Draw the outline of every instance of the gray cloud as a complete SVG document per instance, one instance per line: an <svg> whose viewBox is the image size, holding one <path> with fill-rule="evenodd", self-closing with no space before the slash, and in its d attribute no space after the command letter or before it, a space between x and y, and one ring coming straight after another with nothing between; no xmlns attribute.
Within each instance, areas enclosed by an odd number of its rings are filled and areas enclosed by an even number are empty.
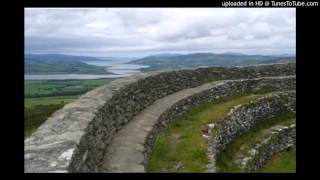
<svg viewBox="0 0 320 180"><path fill-rule="evenodd" d="M146 55L154 53L171 52L197 52L201 51L212 52L235 51L252 54L261 54L294 53L296 40L295 39L295 9L289 8L260 8L256 9L252 8L213 8L75 8L71 9L63 8L54 8L49 9L41 8L25 8L25 51L28 53L61 53L106 56L119 56Z"/></svg>

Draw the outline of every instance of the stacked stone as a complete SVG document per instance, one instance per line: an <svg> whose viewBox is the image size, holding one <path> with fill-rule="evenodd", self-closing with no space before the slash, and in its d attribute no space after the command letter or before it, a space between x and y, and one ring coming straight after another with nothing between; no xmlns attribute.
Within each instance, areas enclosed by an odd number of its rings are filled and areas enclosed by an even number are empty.
<svg viewBox="0 0 320 180"><path fill-rule="evenodd" d="M261 98L253 102L235 107L229 112L227 118L219 123L217 128L218 130L216 138L216 143L215 147L218 154L225 149L227 144L228 144L232 141L238 136L247 131L255 127L259 123L266 121L274 117L285 114L295 114L296 104L295 91L289 91L287 92L277 92Z"/></svg>
<svg viewBox="0 0 320 180"><path fill-rule="evenodd" d="M258 124L269 120L277 116L296 113L296 91L285 91L281 92L274 92L256 100L246 104L239 105L230 110L230 111L225 119L215 126L217 132L214 138L214 143L211 147L215 157L219 155L222 151L226 149L226 146L237 138L237 137L253 128ZM238 162L239 166L243 169L245 169L250 172L255 172L264 165L267 160L271 158L272 155L287 149L295 144L295 126L294 124L289 127L280 128L277 132L272 132L276 134L265 139L252 148L251 156L245 157Z"/></svg>
<svg viewBox="0 0 320 180"><path fill-rule="evenodd" d="M253 92L257 92L261 90L266 86L272 88L273 91L292 90L296 88L296 76L287 76L285 77L261 78L250 79L236 80L230 80L224 81L214 82L215 86L212 88L184 99L178 102L174 105L169 108L166 112L162 114L158 121L158 122L149 134L145 143L146 150L145 155L145 166L149 156L151 154L155 139L168 125L180 116L184 114L192 109L202 103L209 102L213 102L218 100L222 98L229 97L237 95L248 94Z"/></svg>
<svg viewBox="0 0 320 180"><path fill-rule="evenodd" d="M25 141L25 172L98 172L100 166L107 148L116 132L140 112L155 101L169 94L188 88L195 87L210 81L229 79L249 78L295 75L296 71L296 66L294 62L289 64L281 64L241 67L232 67L228 68L220 67L215 67L183 70L163 72L158 72L145 75L134 76L116 80L107 85L94 90L86 94L55 113L42 125L38 129L33 135ZM212 92L211 96L218 98L220 97ZM221 98L224 94L224 90L221 90Z"/></svg>
<svg viewBox="0 0 320 180"><path fill-rule="evenodd" d="M271 159L271 157L277 153L287 150L296 144L296 129L295 124L291 124L293 125L283 127L274 131L273 132L272 136L265 141L259 143L255 145L255 147L250 151L255 153L251 153L252 157L250 157L250 161L245 165L244 169L249 172L256 172L266 164L267 160Z"/></svg>

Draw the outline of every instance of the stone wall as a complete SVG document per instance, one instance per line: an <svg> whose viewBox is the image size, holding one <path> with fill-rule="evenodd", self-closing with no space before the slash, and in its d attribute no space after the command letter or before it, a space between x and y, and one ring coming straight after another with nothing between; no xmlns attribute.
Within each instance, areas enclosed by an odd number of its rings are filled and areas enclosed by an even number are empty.
<svg viewBox="0 0 320 180"><path fill-rule="evenodd" d="M249 172L256 172L265 165L268 160L270 160L273 155L277 153L282 152L289 149L296 144L296 129L295 124L291 124L293 125L281 127L282 128L278 129L274 130L269 138L265 139L259 143L255 145L251 151L252 152L254 152L247 163L246 162L245 170Z"/></svg>
<svg viewBox="0 0 320 180"><path fill-rule="evenodd" d="M121 79L114 81L107 85L96 89L82 96L76 101L66 105L64 108L56 112L42 125L38 129L31 137L25 140L25 172L98 172L100 166L105 152L114 134L137 114L158 99L183 89L197 86L210 81L227 79L254 78L266 76L276 76L295 75L296 71L296 66L293 62L292 64L284 64L266 65L243 67L232 67L228 68L216 67L193 69L153 73L145 75L134 76Z"/></svg>
<svg viewBox="0 0 320 180"><path fill-rule="evenodd" d="M169 124L180 116L184 114L200 104L207 102L214 102L221 99L229 97L247 94L254 93L270 91L296 90L296 80L295 76L287 76L285 77L261 78L249 79L235 80L219 81L219 84L210 89L186 98L178 102L172 106L162 114L158 120L158 122L149 134L147 139L145 143L146 150L145 155L145 161L144 163L147 167L147 161L149 156L152 151L153 145L158 134L160 134Z"/></svg>
<svg viewBox="0 0 320 180"><path fill-rule="evenodd" d="M295 91L288 91L286 92L282 92L272 93L269 95L258 99L250 103L237 106L232 109L224 120L217 124L216 128L217 130L215 142L214 149L216 156L222 151L226 148L226 145L233 141L236 137L249 130L256 126L256 124L263 122L280 115L287 114L296 114L296 95Z"/></svg>

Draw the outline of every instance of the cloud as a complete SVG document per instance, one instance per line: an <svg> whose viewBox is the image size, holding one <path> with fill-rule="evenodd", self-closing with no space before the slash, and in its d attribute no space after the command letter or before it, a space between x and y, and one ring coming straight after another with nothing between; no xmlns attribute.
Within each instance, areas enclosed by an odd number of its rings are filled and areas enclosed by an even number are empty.
<svg viewBox="0 0 320 180"><path fill-rule="evenodd" d="M290 8L181 8L25 8L25 51L28 53L57 53L80 54L102 56L117 56L146 55L154 53L169 52L193 52L204 51L208 52L229 51L237 51L245 53L254 54L258 52L262 54L277 53L295 53L295 19L295 9Z"/></svg>

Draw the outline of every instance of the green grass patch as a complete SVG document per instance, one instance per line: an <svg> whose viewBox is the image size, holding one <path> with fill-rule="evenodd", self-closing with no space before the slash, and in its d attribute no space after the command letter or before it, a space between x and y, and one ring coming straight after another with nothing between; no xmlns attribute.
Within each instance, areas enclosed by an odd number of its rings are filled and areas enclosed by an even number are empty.
<svg viewBox="0 0 320 180"><path fill-rule="evenodd" d="M202 136L203 134L202 129L209 123L215 123L223 119L232 107L236 105L246 103L262 96L260 95L246 95L244 96L238 96L223 98L216 102L205 103L193 109L189 112L177 119L171 124L166 129L156 140L152 154L150 156L147 169L147 172L203 172L206 168L208 161L207 154L207 144Z"/></svg>
<svg viewBox="0 0 320 180"><path fill-rule="evenodd" d="M287 151L281 152L273 156L267 163L260 171L260 172L269 173L295 173L296 171L296 146L292 147Z"/></svg>
<svg viewBox="0 0 320 180"><path fill-rule="evenodd" d="M95 88L99 86L101 86L107 84L113 80L111 79L97 79L93 80L26 80L24 84L25 88L25 97L30 98L42 97L63 96L73 96L82 94Z"/></svg>
<svg viewBox="0 0 320 180"><path fill-rule="evenodd" d="M263 130L264 130L276 125L289 125L295 123L295 116L291 114L286 114L288 115L284 115L273 118L267 121L263 122L259 124L254 128L247 132L245 132L236 138L234 141L227 145L226 149L218 155L216 163L217 171L218 172L241 172L241 170L235 162L237 155L242 154L246 155L246 154L257 141L262 138L265 134Z"/></svg>
<svg viewBox="0 0 320 180"><path fill-rule="evenodd" d="M30 107L40 105L50 105L65 104L73 101L79 97L80 96L55 96L53 97L49 97L31 98L25 98L24 106L26 107Z"/></svg>
<svg viewBox="0 0 320 180"><path fill-rule="evenodd" d="M75 100L79 96L56 96L58 97L54 97L32 98L25 98L24 118L25 126L24 125L25 138L29 137L40 125L56 111L60 109L66 104L71 102Z"/></svg>

